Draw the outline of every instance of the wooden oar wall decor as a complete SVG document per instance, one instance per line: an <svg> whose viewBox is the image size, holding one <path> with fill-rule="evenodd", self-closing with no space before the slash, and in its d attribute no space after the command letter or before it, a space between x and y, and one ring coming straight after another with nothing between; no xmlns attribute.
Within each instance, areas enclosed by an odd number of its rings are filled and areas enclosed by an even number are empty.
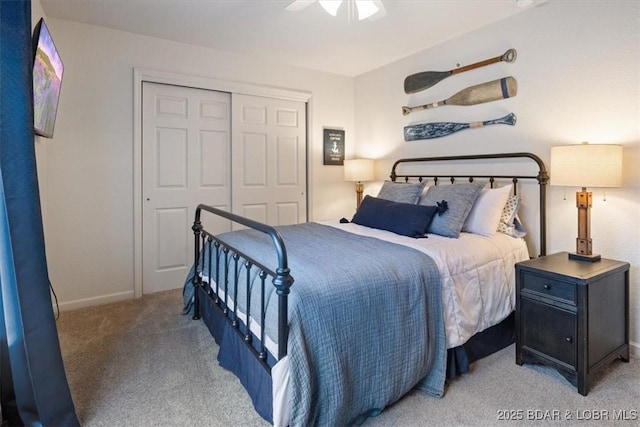
<svg viewBox="0 0 640 427"><path fill-rule="evenodd" d="M515 49L508 49L503 55L465 66L448 71L426 71L413 74L405 78L404 85L405 94L412 94L426 89L433 86L448 77L452 75L460 73L503 61L506 62L514 62L517 56L517 53Z"/></svg>
<svg viewBox="0 0 640 427"><path fill-rule="evenodd" d="M445 105L469 106L513 97L517 95L517 82L512 76L503 78L469 87L458 92L447 99L437 102L412 107L402 106L403 115L407 115L415 111L430 109Z"/></svg>
<svg viewBox="0 0 640 427"><path fill-rule="evenodd" d="M490 102L513 97L517 95L517 81L511 76L468 87L443 100L426 104L411 107L407 106L402 107L403 116L413 112L435 108L446 105L468 106ZM482 127L494 124L505 124L513 126L516 122L516 114L510 113L503 117L491 120L466 123L444 122L426 123L404 126L404 141L409 141L442 137L465 129ZM517 54L515 49L509 49L503 55L445 72L429 71L413 74L407 77L404 82L405 93L412 94L429 88L448 77L452 75L500 62L511 62L515 61Z"/></svg>
<svg viewBox="0 0 640 427"><path fill-rule="evenodd" d="M438 122L434 123L428 123L404 126L404 137L405 141L410 141L426 139L431 139L446 136L465 129L482 127L495 124L504 124L513 126L516 122L516 115L510 112L509 114L501 118L485 121L466 123Z"/></svg>

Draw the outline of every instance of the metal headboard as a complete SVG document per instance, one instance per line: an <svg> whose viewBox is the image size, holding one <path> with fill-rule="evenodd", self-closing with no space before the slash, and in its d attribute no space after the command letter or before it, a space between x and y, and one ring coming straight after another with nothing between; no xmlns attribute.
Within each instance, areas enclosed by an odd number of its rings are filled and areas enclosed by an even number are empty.
<svg viewBox="0 0 640 427"><path fill-rule="evenodd" d="M495 179L511 179L514 184L514 195L518 189L516 185L519 180L537 180L539 187L539 208L540 256L546 255L546 189L549 179L549 175L543 162L539 157L534 154L525 152L511 153L483 154L471 155L428 157L399 159L393 165L390 177L393 182L402 177L406 182L410 179L417 179L421 181L426 178L432 179L436 185L441 178L449 179L452 184L456 178L466 178L471 182L476 178L488 178L492 187ZM533 161L537 164L539 170L537 175L490 174L468 174L464 175L452 174L440 174L436 175L426 174L399 174L396 172L398 165L409 163L441 162L445 162L487 159L506 159L506 158L529 159Z"/></svg>

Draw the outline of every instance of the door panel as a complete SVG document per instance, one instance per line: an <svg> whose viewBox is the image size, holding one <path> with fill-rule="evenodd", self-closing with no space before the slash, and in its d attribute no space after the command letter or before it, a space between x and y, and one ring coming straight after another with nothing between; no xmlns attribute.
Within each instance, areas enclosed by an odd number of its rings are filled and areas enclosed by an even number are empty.
<svg viewBox="0 0 640 427"><path fill-rule="evenodd" d="M276 216L278 224L293 224L298 223L299 213L299 203L291 202L285 202L281 203L276 203Z"/></svg>
<svg viewBox="0 0 640 427"><path fill-rule="evenodd" d="M187 146L188 142L187 129L179 129L157 128L156 131L155 148L154 152L156 156L155 163L156 189L161 189L178 188L185 189L187 186Z"/></svg>
<svg viewBox="0 0 640 427"><path fill-rule="evenodd" d="M267 185L267 178L268 168L266 163L268 150L268 135L265 133L250 133L248 132L241 135L241 146L240 150L234 150L234 152L249 153L241 157L237 157L239 169L234 177L241 176L240 180L234 180L234 184L243 188L259 188L264 189Z"/></svg>
<svg viewBox="0 0 640 427"><path fill-rule="evenodd" d="M239 214L242 216L249 218L262 223L267 223L268 215L268 206L266 203L254 204L247 204L242 205L242 210ZM233 227L236 229L244 228L245 227L238 224L233 224Z"/></svg>
<svg viewBox="0 0 640 427"><path fill-rule="evenodd" d="M196 206L201 202L229 211L231 202L230 141L230 94L212 91L144 82L143 87L142 163L143 268L143 294L177 288L182 286L193 261L193 234L191 230ZM230 230L230 222L204 217L203 225L216 233Z"/></svg>
<svg viewBox="0 0 640 427"><path fill-rule="evenodd" d="M299 147L297 138L286 136L277 138L276 171L276 182L279 187L288 186L294 187L299 185L300 173L297 161L299 157L298 149Z"/></svg>
<svg viewBox="0 0 640 427"><path fill-rule="evenodd" d="M184 225L188 220L187 208L168 208L166 209L156 209L156 231L157 238L156 263L156 270L163 271L185 268L188 264L188 259L187 254L183 249L187 242L187 237L184 231Z"/></svg>
<svg viewBox="0 0 640 427"><path fill-rule="evenodd" d="M200 136L199 169L201 173L199 183L199 188L225 188L229 187L229 166L228 159L230 159L229 146L229 134L226 132L201 131Z"/></svg>
<svg viewBox="0 0 640 427"><path fill-rule="evenodd" d="M232 199L233 211L252 219L272 225L281 225L299 223L307 220L306 188L306 103L237 94L232 94L232 113L237 119L232 122L232 157L236 166L232 172Z"/></svg>

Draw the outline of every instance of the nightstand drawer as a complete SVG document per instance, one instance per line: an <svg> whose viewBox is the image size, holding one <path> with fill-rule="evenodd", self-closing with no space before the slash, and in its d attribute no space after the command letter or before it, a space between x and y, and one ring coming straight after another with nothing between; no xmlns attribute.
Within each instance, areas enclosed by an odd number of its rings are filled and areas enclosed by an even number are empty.
<svg viewBox="0 0 640 427"><path fill-rule="evenodd" d="M523 279L521 283L522 289L533 292L556 299L563 300L572 304L572 305L576 305L576 286L572 283L565 282L554 280L544 276L540 276L529 273L523 273Z"/></svg>

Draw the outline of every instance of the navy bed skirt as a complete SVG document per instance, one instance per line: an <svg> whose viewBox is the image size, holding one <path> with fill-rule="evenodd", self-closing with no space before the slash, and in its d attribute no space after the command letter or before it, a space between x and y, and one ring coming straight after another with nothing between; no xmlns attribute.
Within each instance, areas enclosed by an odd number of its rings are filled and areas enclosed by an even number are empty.
<svg viewBox="0 0 640 427"><path fill-rule="evenodd" d="M468 372L470 364L477 360L481 359L510 345L515 342L515 312L513 312L501 322L473 336L463 345L447 350L447 379L453 378L457 376Z"/></svg>
<svg viewBox="0 0 640 427"><path fill-rule="evenodd" d="M221 311L217 308L212 300L202 288L198 286L200 313L203 319L215 341L219 346L218 359L220 366L234 373L239 379L251 398L256 412L268 422L273 423L272 408L272 380L270 375L252 353L248 350L242 337L237 333Z"/></svg>
<svg viewBox="0 0 640 427"><path fill-rule="evenodd" d="M252 400L256 412L267 421L272 423L272 382L270 374L247 349L243 339L234 329L203 289L198 287L199 296L200 314L219 347L218 360L222 367L234 373L239 379L247 391ZM447 359L447 379L463 374L469 371L470 364L479 359L487 356L506 347L515 341L515 314L511 313L507 318L500 323L474 336L464 345L448 350ZM273 365L271 360L269 366Z"/></svg>

